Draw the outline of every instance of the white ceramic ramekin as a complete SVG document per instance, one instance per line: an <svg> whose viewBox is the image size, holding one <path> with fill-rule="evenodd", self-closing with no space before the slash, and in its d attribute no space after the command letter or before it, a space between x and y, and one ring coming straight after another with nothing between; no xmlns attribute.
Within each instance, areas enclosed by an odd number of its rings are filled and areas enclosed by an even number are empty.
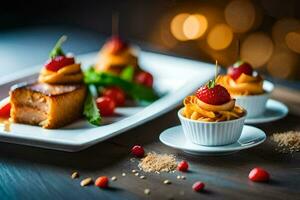
<svg viewBox="0 0 300 200"><path fill-rule="evenodd" d="M263 87L265 91L265 93L260 95L242 96L234 96L234 97L236 100L236 104L242 107L247 110L247 117L251 118L256 117L261 115L265 112L267 100L268 100L272 91L274 87L274 86L271 82L267 81L264 81Z"/></svg>
<svg viewBox="0 0 300 200"><path fill-rule="evenodd" d="M183 130L185 137L193 143L206 146L218 146L231 144L236 142L240 138L246 116L246 114L242 117L234 120L219 122L205 122L189 119L183 116L183 107L178 112L178 116L181 122Z"/></svg>

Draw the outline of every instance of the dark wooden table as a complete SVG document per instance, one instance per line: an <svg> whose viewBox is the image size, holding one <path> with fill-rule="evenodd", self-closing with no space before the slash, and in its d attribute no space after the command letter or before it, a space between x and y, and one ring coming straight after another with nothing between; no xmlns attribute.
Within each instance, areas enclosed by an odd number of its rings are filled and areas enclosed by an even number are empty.
<svg viewBox="0 0 300 200"><path fill-rule="evenodd" d="M69 153L4 143L0 143L0 199L114 199L118 200L123 199L229 199L300 199L300 153L288 154L279 153L275 151L275 146L268 138L266 142L256 147L226 156L208 157L194 157L177 150L168 147L159 142L158 136L162 131L179 123L175 109L167 114L132 130L80 152L74 153ZM130 148L136 144L143 145L147 151L174 154L180 160L187 160L190 165L190 171L183 174L187 180L178 180L176 176L182 173L165 173L159 174L143 173L147 179L140 179L130 171L137 168L137 160L131 161ZM300 117L290 113L285 119L275 122L257 126L262 129L269 135L275 132L291 130L300 130ZM96 178L102 175L119 178L114 182L110 182L110 188L105 190L96 188L95 186L81 187L80 182L83 178L88 177ZM267 183L252 183L247 177L250 170L257 165L268 170L271 175L271 181ZM202 193L192 192L192 184L199 180L206 183L206 190ZM74 170L80 172L80 178L74 180L69 177ZM144 195L144 188L149 188L151 191L150 195ZM172 184L168 185L162 184L165 179L171 180ZM6 91L0 91L1 96L5 95ZM123 178L122 173L127 173Z"/></svg>

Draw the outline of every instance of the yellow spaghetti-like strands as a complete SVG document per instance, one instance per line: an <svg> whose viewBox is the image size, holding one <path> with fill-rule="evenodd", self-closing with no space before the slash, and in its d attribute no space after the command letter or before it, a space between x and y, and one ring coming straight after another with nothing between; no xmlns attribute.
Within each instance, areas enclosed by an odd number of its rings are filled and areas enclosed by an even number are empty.
<svg viewBox="0 0 300 200"><path fill-rule="evenodd" d="M232 110L228 111L218 111L214 112L210 111L207 111L201 108L197 103L198 99L194 96L189 96L185 98L183 102L185 106L183 112L184 116L189 119L207 122L218 122L231 120L236 119L244 115L245 113L244 109L238 106L235 106Z"/></svg>

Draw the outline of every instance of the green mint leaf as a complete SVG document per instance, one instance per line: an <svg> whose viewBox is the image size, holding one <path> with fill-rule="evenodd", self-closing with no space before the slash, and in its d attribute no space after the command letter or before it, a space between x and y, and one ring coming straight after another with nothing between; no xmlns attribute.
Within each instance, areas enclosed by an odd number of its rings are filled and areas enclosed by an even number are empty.
<svg viewBox="0 0 300 200"><path fill-rule="evenodd" d="M133 81L134 74L134 70L133 66L129 66L131 65L128 66L122 70L121 74L120 75L121 78L127 81Z"/></svg>
<svg viewBox="0 0 300 200"><path fill-rule="evenodd" d="M63 56L65 55L64 52L63 52L61 47L63 43L67 40L67 36L63 35L57 42L54 47L51 51L49 55L50 58L52 59L58 56Z"/></svg>
<svg viewBox="0 0 300 200"><path fill-rule="evenodd" d="M88 86L88 93L84 104L84 108L83 115L85 116L89 123L94 124L92 125L99 126L101 123L101 118L99 110L97 107L96 103L93 97L93 90L92 86Z"/></svg>
<svg viewBox="0 0 300 200"><path fill-rule="evenodd" d="M207 83L207 87L210 89L214 88L215 86L215 80L211 80Z"/></svg>

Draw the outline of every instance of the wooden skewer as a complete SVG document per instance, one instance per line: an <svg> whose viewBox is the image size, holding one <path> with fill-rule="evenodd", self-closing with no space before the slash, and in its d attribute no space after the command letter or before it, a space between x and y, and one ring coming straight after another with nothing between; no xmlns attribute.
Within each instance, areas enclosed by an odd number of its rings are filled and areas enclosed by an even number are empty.
<svg viewBox="0 0 300 200"><path fill-rule="evenodd" d="M114 12L112 15L112 35L118 35L119 33L119 14L118 12Z"/></svg>

